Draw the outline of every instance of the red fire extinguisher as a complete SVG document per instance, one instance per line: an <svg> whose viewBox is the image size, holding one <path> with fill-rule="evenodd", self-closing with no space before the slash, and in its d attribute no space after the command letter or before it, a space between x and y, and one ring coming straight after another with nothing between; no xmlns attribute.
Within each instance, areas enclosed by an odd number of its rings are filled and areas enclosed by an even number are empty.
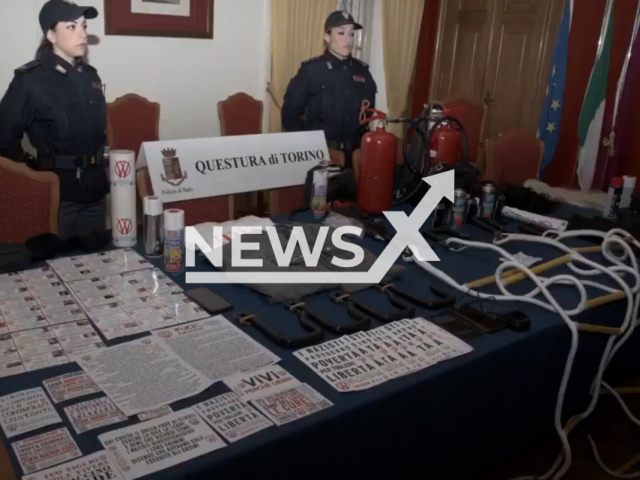
<svg viewBox="0 0 640 480"><path fill-rule="evenodd" d="M394 180L397 151L397 137L393 134L386 131L384 119L374 131L366 133L363 137L361 143L361 161L359 167L357 195L357 205L364 213L376 215L391 209L393 201Z"/></svg>
<svg viewBox="0 0 640 480"><path fill-rule="evenodd" d="M393 202L394 181L397 150L397 137L386 130L387 114L381 111L369 108L371 104L365 100L362 105L360 116L360 124L364 125L375 120L381 120L375 130L367 133L362 137L361 144L357 194L357 206L365 213L375 215L391 209ZM367 118L367 112L374 112L373 116Z"/></svg>
<svg viewBox="0 0 640 480"><path fill-rule="evenodd" d="M443 117L449 116L453 110L449 110L445 111L440 105L432 105L431 112L429 116L428 128L430 130L437 124L431 138L430 147L431 164L446 163L454 168L463 157L462 146L462 140L458 130L454 128L453 122L450 121Z"/></svg>

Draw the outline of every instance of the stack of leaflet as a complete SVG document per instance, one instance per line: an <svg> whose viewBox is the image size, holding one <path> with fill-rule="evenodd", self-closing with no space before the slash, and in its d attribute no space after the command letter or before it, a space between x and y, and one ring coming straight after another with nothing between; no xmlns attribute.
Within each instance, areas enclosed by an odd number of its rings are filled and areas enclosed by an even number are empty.
<svg viewBox="0 0 640 480"><path fill-rule="evenodd" d="M209 317L208 313L183 294L182 288L158 269L145 269L126 273L103 276L96 276L68 282L69 287L91 319L108 340L177 325Z"/></svg>
<svg viewBox="0 0 640 480"><path fill-rule="evenodd" d="M416 318L394 322L371 330L343 336L316 346L311 346L294 352L295 356L308 366L324 380L340 392L350 392L368 389L392 379L421 370L443 361L471 352L473 348L463 341L423 318Z"/></svg>
<svg viewBox="0 0 640 480"><path fill-rule="evenodd" d="M0 275L0 362L0 378L63 364L70 363L67 354L77 354L106 347L89 322L86 315L67 288L49 268L45 267L13 273Z"/></svg>

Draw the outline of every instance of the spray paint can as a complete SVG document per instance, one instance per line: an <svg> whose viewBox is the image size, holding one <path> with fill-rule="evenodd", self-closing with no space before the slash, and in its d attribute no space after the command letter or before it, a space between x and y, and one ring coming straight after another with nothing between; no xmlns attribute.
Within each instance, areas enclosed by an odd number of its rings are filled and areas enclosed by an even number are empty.
<svg viewBox="0 0 640 480"><path fill-rule="evenodd" d="M493 219L496 221L501 221L502 219L502 212L504 208L506 205L506 196L503 194L499 194L496 198L495 208L494 210Z"/></svg>
<svg viewBox="0 0 640 480"><path fill-rule="evenodd" d="M311 205L311 209L315 218L325 218L327 211L327 195L329 175L328 168L330 164L330 160L322 160L313 172L312 192Z"/></svg>
<svg viewBox="0 0 640 480"><path fill-rule="evenodd" d="M451 211L450 220L449 224L452 228L457 229L461 228L464 224L467 207L467 193L462 189L456 189L454 192L454 198L453 205Z"/></svg>
<svg viewBox="0 0 640 480"><path fill-rule="evenodd" d="M164 257L164 270L171 275L178 275L184 272L185 264L185 228L184 211L177 209L169 209L164 212L164 245L163 249Z"/></svg>
<svg viewBox="0 0 640 480"><path fill-rule="evenodd" d="M159 197L151 196L146 196L143 200L143 234L144 254L150 257L161 257L163 253L164 219L163 205L162 201Z"/></svg>
<svg viewBox="0 0 640 480"><path fill-rule="evenodd" d="M491 184L485 184L482 189L482 193L481 204L482 212L481 214L482 218L492 219L493 213L495 205L495 187Z"/></svg>
<svg viewBox="0 0 640 480"><path fill-rule="evenodd" d="M624 183L622 196L620 204L620 208L629 208L631 205L636 184L636 177L632 176L623 176Z"/></svg>
<svg viewBox="0 0 640 480"><path fill-rule="evenodd" d="M611 181L608 191L607 198L603 213L603 217L615 218L618 210L619 209L623 191L624 183L624 179L621 177L614 177Z"/></svg>
<svg viewBox="0 0 640 480"><path fill-rule="evenodd" d="M479 215L480 206L479 208L480 201L478 197L472 197L467 199L467 207L465 215L465 223L469 223L475 218Z"/></svg>
<svg viewBox="0 0 640 480"><path fill-rule="evenodd" d="M446 212L447 210L445 204L442 202L440 202L432 213L432 228L438 228L442 226L446 221Z"/></svg>

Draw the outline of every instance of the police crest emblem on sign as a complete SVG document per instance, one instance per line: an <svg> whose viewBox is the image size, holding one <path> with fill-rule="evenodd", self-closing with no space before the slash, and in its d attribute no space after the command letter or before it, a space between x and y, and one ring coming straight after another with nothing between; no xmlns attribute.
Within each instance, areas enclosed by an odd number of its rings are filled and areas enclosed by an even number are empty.
<svg viewBox="0 0 640 480"><path fill-rule="evenodd" d="M182 182L188 178L186 171L182 171L179 158L176 149L169 148L167 149L162 149L161 152L163 156L163 163L164 175L161 174L161 180L173 186L179 186Z"/></svg>

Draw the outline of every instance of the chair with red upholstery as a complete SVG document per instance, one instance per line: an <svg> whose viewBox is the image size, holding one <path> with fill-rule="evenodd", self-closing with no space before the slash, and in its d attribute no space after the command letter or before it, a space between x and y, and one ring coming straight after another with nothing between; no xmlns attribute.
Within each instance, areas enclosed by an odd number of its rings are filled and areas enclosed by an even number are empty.
<svg viewBox="0 0 640 480"><path fill-rule="evenodd" d="M482 150L484 146L482 137L486 111L486 106L477 104L463 98L450 98L442 102L446 110L451 111L450 115L458 119L462 124L465 130L468 140L468 161L476 163L482 168Z"/></svg>
<svg viewBox="0 0 640 480"><path fill-rule="evenodd" d="M113 102L108 104L108 133L109 145L112 150L119 149L133 150L137 155L143 142L151 142L159 140L160 105L136 94L130 93L118 98Z"/></svg>
<svg viewBox="0 0 640 480"><path fill-rule="evenodd" d="M251 135L262 133L263 107L263 102L255 99L246 93L239 92L218 103L218 111L222 136Z"/></svg>
<svg viewBox="0 0 640 480"><path fill-rule="evenodd" d="M206 222L222 222L234 219L234 195L219 196L172 202L164 205L164 209L182 209L185 213L185 226L191 226ZM153 196L154 192L148 169L148 167L142 167L136 171L136 182L138 191L141 197L149 196Z"/></svg>
<svg viewBox="0 0 640 480"><path fill-rule="evenodd" d="M486 141L486 161L484 179L488 181L510 185L521 185L528 179L538 179L544 150L544 143L520 129L515 129Z"/></svg>
<svg viewBox="0 0 640 480"><path fill-rule="evenodd" d="M256 135L262 133L263 109L263 102L255 99L251 96L243 92L240 92L230 96L226 100L218 102L218 111L221 135L226 136ZM249 192L247 193L236 194L234 202L239 216L256 212L259 201L258 192Z"/></svg>
<svg viewBox="0 0 640 480"><path fill-rule="evenodd" d="M107 133L109 144L111 150L133 150L137 156L143 142L153 142L159 140L160 105L134 93L130 93L116 99L114 102L108 103L108 115ZM142 222L142 200L145 196L139 195L136 203L138 223Z"/></svg>
<svg viewBox="0 0 640 480"><path fill-rule="evenodd" d="M254 135L262 133L263 102L259 101L244 93L240 92L233 95L225 100L218 103L218 110L221 128L221 135L225 136L242 135ZM267 190L260 193L261 199L242 198L252 194L238 195L238 205L246 202L249 213L259 205L267 204L267 212L256 212L260 214L275 215L287 213L297 208L303 204L304 188L299 186ZM239 210L243 210L240 206Z"/></svg>
<svg viewBox="0 0 640 480"><path fill-rule="evenodd" d="M8 159L0 157L0 226L0 243L23 243L28 239L39 234L46 233L58 234L59 202L59 178L54 172L41 172L33 170L23 163L18 163Z"/></svg>

